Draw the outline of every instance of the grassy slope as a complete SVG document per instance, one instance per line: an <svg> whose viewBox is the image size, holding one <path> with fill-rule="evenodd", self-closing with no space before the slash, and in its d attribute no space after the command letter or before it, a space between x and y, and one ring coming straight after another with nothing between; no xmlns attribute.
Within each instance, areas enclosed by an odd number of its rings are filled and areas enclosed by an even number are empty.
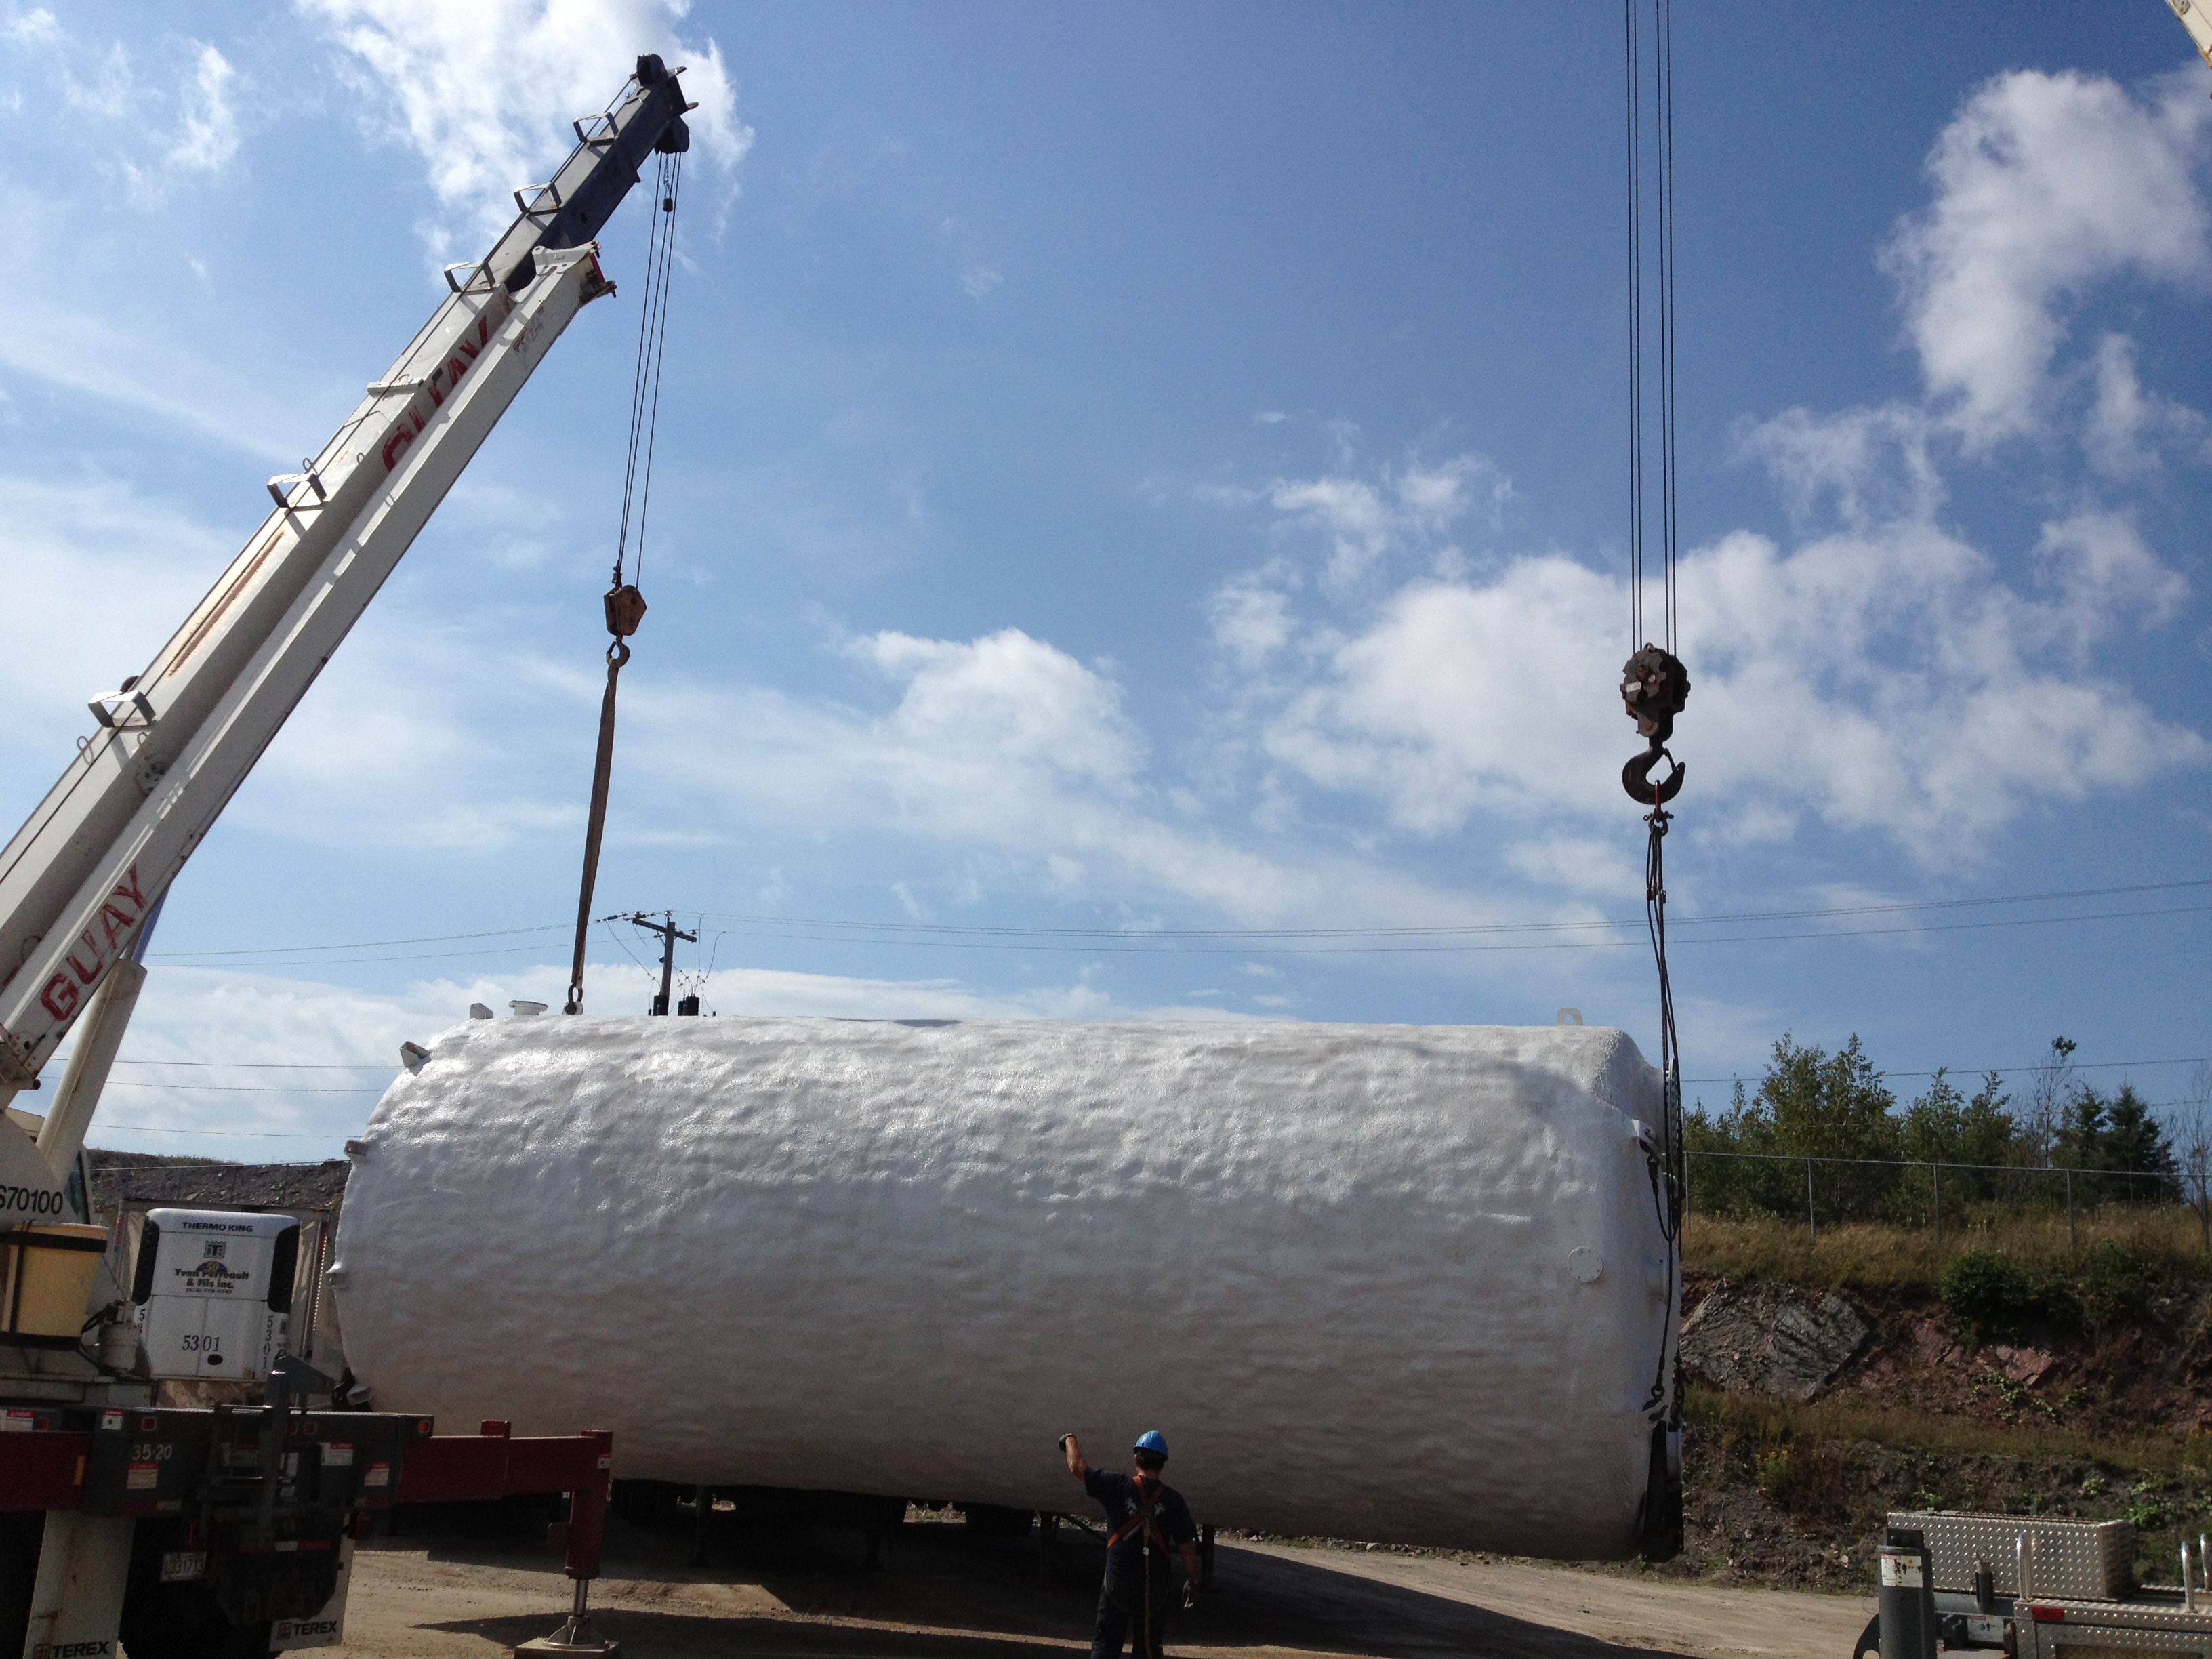
<svg viewBox="0 0 2212 1659"><path fill-rule="evenodd" d="M1838 1588L1865 1585L1884 1512L1894 1508L1949 1507L2089 1519L2130 1518L2139 1528L2138 1574L2172 1580L2177 1543L2212 1524L2212 1275L2193 1214L2081 1215L2070 1245L2064 1216L1984 1217L1951 1229L1940 1251L1929 1231L1876 1225L1837 1226L1812 1242L1802 1224L1693 1217L1685 1243L1689 1300L1725 1279L1760 1279L1839 1292L1870 1317L1876 1333L1867 1351L1820 1399L1810 1404L1691 1389L1686 1446L1692 1534L1682 1560L1665 1570L1730 1579ZM2024 1330L2011 1345L1972 1343L1959 1333L1936 1293L1945 1265L1966 1248L1996 1249L2035 1274L2063 1283L2092 1243L2107 1239L2127 1245L2149 1267L2156 1291L2136 1317L2098 1330L2063 1324Z"/></svg>

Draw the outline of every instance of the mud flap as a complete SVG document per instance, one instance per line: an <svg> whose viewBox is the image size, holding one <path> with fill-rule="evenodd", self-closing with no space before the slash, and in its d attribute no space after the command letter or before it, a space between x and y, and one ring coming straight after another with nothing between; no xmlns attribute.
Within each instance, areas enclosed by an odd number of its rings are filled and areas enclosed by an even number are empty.
<svg viewBox="0 0 2212 1659"><path fill-rule="evenodd" d="M343 1641L343 1625L355 1545L349 1534L340 1539L335 1587L328 1601L313 1614L300 1618L278 1619L273 1622L270 1646L272 1651L337 1645Z"/></svg>

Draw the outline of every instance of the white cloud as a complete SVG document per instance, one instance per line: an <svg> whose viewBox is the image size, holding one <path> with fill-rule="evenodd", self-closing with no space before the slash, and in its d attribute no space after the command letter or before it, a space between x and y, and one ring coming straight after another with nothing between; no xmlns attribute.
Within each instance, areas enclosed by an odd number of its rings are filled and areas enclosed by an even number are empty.
<svg viewBox="0 0 2212 1659"><path fill-rule="evenodd" d="M2057 631L2070 635L2081 648L2110 636L2128 621L2154 628L2172 619L2190 596L2187 579L2161 563L2141 538L2130 514L2086 509L2066 519L2045 524L2034 555L2040 575L2057 591L2060 605Z"/></svg>
<svg viewBox="0 0 2212 1659"><path fill-rule="evenodd" d="M114 43L94 59L93 76L88 82L79 80L74 72L64 70L62 80L64 105L74 112L111 120L121 119L131 112L135 81L129 58L121 43ZM60 46L67 38L56 31L21 37L41 45Z"/></svg>
<svg viewBox="0 0 2212 1659"><path fill-rule="evenodd" d="M2130 513L2103 504L2070 507L2002 560L1945 526L1944 451L1978 451L2075 411L2091 466L2112 481L2149 471L2166 445L2203 442L2205 419L2141 386L2132 341L2108 332L2078 367L2053 368L2073 312L2096 285L2125 274L2203 286L2212 252L2212 222L2193 179L2212 125L2195 80L2139 101L2107 80L2021 73L1998 76L1974 95L1934 146L1931 206L1902 223L1883 258L1899 285L1928 398L1826 414L1798 408L1741 430L1739 448L1765 465L1805 534L1793 550L1741 532L1691 551L1680 566L1682 651L1695 684L1684 726L1697 799L1725 813L1713 834L1735 845L1786 840L1808 812L1841 828L1878 830L1928 865L1966 863L2033 802L2130 789L2212 758L2203 735L2160 719L2094 652L2176 616L2190 587L2143 540ZM1457 830L1479 811L1546 826L1507 848L1507 864L1531 881L1593 893L1625 888L1628 872L1571 826L1622 808L1616 766L1635 746L1613 690L1626 648L1623 584L1564 554L1527 554L1470 571L1437 546L1486 487L1494 507L1510 489L1478 456L1437 468L1332 469L1271 487L1279 526L1306 539L1327 608L1304 600L1294 556L1222 584L1209 600L1216 645L1246 680L1246 714L1289 777L1382 803L1392 823L1420 836ZM1401 582L1360 608L1352 578L1389 568Z"/></svg>
<svg viewBox="0 0 2212 1659"><path fill-rule="evenodd" d="M1996 77L1975 94L1940 138L1927 162L1936 200L1902 223L1884 255L1885 268L1898 279L1927 389L1971 449L2036 430L2046 414L2048 372L2067 332L2059 303L2123 271L2202 288L2212 263L2212 221L2192 179L2212 118L2196 78L2172 82L2151 102L2138 101L2111 81L2080 75L2016 71Z"/></svg>
<svg viewBox="0 0 2212 1659"><path fill-rule="evenodd" d="M62 33L53 13L44 9L35 9L0 25L0 33L17 41L49 46L58 44L62 38Z"/></svg>
<svg viewBox="0 0 2212 1659"><path fill-rule="evenodd" d="M60 772L72 737L93 729L85 702L142 669L237 550L226 538L166 503L141 497L114 478L35 479L0 474L0 560L4 564L12 613L21 617L78 618L93 625L21 628L0 659L0 696L9 711L0 750L40 777Z"/></svg>
<svg viewBox="0 0 2212 1659"><path fill-rule="evenodd" d="M2198 445L2200 455L2208 422L2203 414L2143 388L2137 374L2136 343L2123 335L2108 332L2101 337L2094 368L2094 399L2085 425L2084 447L2094 468L2107 478L2124 481L2153 471L2160 464L2161 449L2166 443Z"/></svg>
<svg viewBox="0 0 2212 1659"><path fill-rule="evenodd" d="M1296 575L1285 566L1253 573L1222 585L1207 600L1214 641L1231 653L1239 669L1255 670L1290 641L1295 629L1287 586L1296 583Z"/></svg>
<svg viewBox="0 0 2212 1659"><path fill-rule="evenodd" d="M1784 553L1765 538L1740 532L1686 555L1680 568L1683 651L1695 683L1685 725L1699 800L1729 816L1725 833L1741 842L1778 838L1807 810L1843 828L1879 830L1931 866L1966 861L2032 802L2137 787L2165 772L2212 759L2202 736L2159 720L2124 684L2095 672L2086 649L2129 626L2158 624L2180 605L2187 585L2156 559L2123 515L2088 511L2046 526L2033 556L2049 597L2033 599L2002 583L1995 561L1918 515L1880 519L1861 500L1860 523ZM1267 753L1315 785L1379 799L1395 824L1424 836L1458 830L1478 811L1526 819L1617 816L1623 805L1616 769L1636 746L1614 690L1627 643L1624 585L1563 555L1516 556L1482 580L1417 580L1397 589L1350 632L1328 618L1310 624L1316 670L1276 696L1262 720ZM1624 878L1596 860L1585 872L1522 842L1508 858L1528 878L1595 890ZM1790 453L1844 456L1804 470L1850 492L1856 434L1823 450L1817 422L1793 422Z"/></svg>
<svg viewBox="0 0 2212 1659"><path fill-rule="evenodd" d="M387 128L424 161L432 188L447 207L470 212L478 232L495 232L513 217L512 190L539 179L574 145L570 120L600 110L640 53L658 52L672 69L684 68L686 94L699 106L686 117L697 150L726 174L733 172L751 143L751 131L737 118L735 94L720 48L714 41L687 43L677 33L690 9L682 0L488 0L465 7L442 0L295 0L301 13L321 21L371 75L386 106Z"/></svg>
<svg viewBox="0 0 2212 1659"><path fill-rule="evenodd" d="M1117 792L1126 789L1145 763L1142 741L1121 711L1119 689L1107 677L1018 629L1007 629L966 644L884 632L853 642L854 653L906 685L904 694L883 730L892 746L965 773L1038 769L1091 781Z"/></svg>
<svg viewBox="0 0 2212 1659"><path fill-rule="evenodd" d="M1372 479L1341 473L1301 480L1275 480L1267 493L1271 505L1286 520L1319 528L1329 537L1333 550L1321 578L1328 588L1345 591L1368 574L1388 550L1401 546L1431 547L1461 520L1480 507L1492 523L1512 495L1510 483L1486 458L1469 452L1434 465L1413 459L1400 466L1384 468Z"/></svg>
<svg viewBox="0 0 2212 1659"><path fill-rule="evenodd" d="M1644 876L1634 836L1617 836L1609 841L1565 833L1554 833L1540 839L1518 842L1506 848L1508 866L1526 879L1540 885L1563 887L1578 894L1610 898L1640 899L1644 892Z"/></svg>
<svg viewBox="0 0 2212 1659"><path fill-rule="evenodd" d="M235 154L239 146L238 121L229 101L230 83L236 79L236 71L214 46L198 45L192 72L181 96L181 131L166 155L170 165L194 172L218 172Z"/></svg>
<svg viewBox="0 0 2212 1659"><path fill-rule="evenodd" d="M208 393L216 379L200 338L168 335L149 319L82 307L25 287L0 308L0 366L152 417L227 450L250 454L272 463L297 465L300 434L315 424L307 409L333 401L316 392L343 392L343 381L325 386L323 375L301 373L296 359L277 357L270 342L250 339L236 343L246 361L226 360L220 398ZM34 212L15 222L23 245L53 246L66 241L66 228ZM27 204L0 188L0 203L12 207Z"/></svg>
<svg viewBox="0 0 2212 1659"><path fill-rule="evenodd" d="M1736 433L1741 453L1763 464L1801 523L1830 511L1844 524L1860 528L1879 521L1929 519L1944 501L1945 488L1929 447L1930 423L1923 410L1908 404L1894 403L1826 416L1796 407L1764 422L1742 423Z"/></svg>
<svg viewBox="0 0 2212 1659"><path fill-rule="evenodd" d="M154 71L142 72L120 41L101 49L72 38L49 12L39 9L0 27L0 43L45 54L40 79L52 82L70 118L72 144L112 178L120 179L135 206L159 206L179 174L218 175L226 169L240 149L240 124L233 100L238 72L221 51L204 41L172 38L156 55ZM173 91L169 88L164 55L176 65Z"/></svg>

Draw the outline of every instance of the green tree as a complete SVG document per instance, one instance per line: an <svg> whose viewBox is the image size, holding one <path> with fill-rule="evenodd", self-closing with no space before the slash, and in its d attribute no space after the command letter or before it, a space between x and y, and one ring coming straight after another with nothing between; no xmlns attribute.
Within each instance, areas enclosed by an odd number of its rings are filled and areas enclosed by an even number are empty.
<svg viewBox="0 0 2212 1659"><path fill-rule="evenodd" d="M1753 1104L1771 1118L1773 1151L1788 1157L1821 1159L1894 1161L1903 1152L1903 1121L1893 1113L1896 1099L1864 1053L1856 1034L1833 1056L1812 1045L1800 1046L1787 1034L1778 1041ZM1816 1165L1817 1213L1822 1219L1869 1219L1881 1212L1897 1183L1897 1171L1878 1161Z"/></svg>
<svg viewBox="0 0 2212 1659"><path fill-rule="evenodd" d="M1774 1152L1771 1115L1748 1100L1741 1080L1735 1083L1728 1109L1710 1116L1701 1101L1686 1121L1685 1146L1692 1155L1692 1209L1709 1213L1771 1212L1783 1206L1782 1196L1789 1171L1756 1155ZM1798 1172L1798 1200L1802 1205L1802 1171Z"/></svg>
<svg viewBox="0 0 2212 1659"><path fill-rule="evenodd" d="M2154 1202L2168 1198L2178 1168L2172 1147L2150 1106L2126 1083L2109 1099L2090 1085L2081 1084L2068 1099L2058 1135L2057 1163L2080 1170L2123 1176L2164 1177L2157 1180L2105 1179L2094 1182L2091 1190L2100 1200Z"/></svg>
<svg viewBox="0 0 2212 1659"><path fill-rule="evenodd" d="M1942 1165L1941 1191L1947 1206L1992 1197L2002 1177L1994 1167L2013 1164L2020 1155L2020 1132L1998 1073L1986 1073L1978 1092L1970 1098L1948 1078L1944 1067L1904 1115L1900 1135L1902 1155L1916 1166L1903 1172L1895 1196L1895 1212L1900 1219L1925 1220L1932 1211L1937 1178L1933 1166Z"/></svg>

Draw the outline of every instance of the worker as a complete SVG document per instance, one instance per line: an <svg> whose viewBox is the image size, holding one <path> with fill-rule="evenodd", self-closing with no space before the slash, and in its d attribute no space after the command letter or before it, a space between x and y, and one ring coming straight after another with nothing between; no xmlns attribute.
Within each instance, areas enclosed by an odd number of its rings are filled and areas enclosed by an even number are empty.
<svg viewBox="0 0 2212 1659"><path fill-rule="evenodd" d="M1127 1475L1091 1468L1074 1434L1063 1435L1060 1443L1069 1471L1106 1512L1108 1535L1107 1558L1091 1659L1118 1659L1126 1640L1139 1659L1162 1659L1165 1626L1172 1595L1170 1552L1179 1553L1187 1578L1182 1605L1194 1608L1200 1573L1196 1530L1183 1498L1159 1477L1169 1455L1166 1439L1155 1429L1139 1437L1133 1448L1133 1473Z"/></svg>

